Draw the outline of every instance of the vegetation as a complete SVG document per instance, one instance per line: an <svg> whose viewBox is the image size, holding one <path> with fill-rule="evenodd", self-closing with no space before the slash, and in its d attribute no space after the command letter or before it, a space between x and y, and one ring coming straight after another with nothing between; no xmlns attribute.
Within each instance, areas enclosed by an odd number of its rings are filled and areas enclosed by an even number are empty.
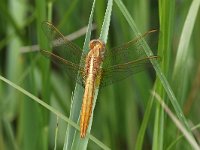
<svg viewBox="0 0 200 150"><path fill-rule="evenodd" d="M169 149L200 149L197 143L200 143L199 132L199 113L200 97L199 93L200 85L200 65L199 61L200 55L199 49L200 45L200 15L199 10L200 0L184 1L174 1L160 0L156 1L134 0L110 0L106 1L98 0L73 1L65 0L32 1L26 0L17 1L13 0L0 0L0 113L0 150L17 150L78 149L136 149L151 149L156 150ZM52 65L49 60L43 57L38 50L43 49L52 50L41 27L42 21L50 21L65 35L85 51L87 51L90 39L99 38L105 42L108 49L126 42L150 30L157 29L157 33L152 34L141 40L143 51L147 56L158 55L160 59L151 61L152 65L151 69L145 70L126 79L96 91L95 106L94 112L89 128L90 134L84 139L80 138L78 121L82 100L83 88L66 76L66 72Z"/></svg>

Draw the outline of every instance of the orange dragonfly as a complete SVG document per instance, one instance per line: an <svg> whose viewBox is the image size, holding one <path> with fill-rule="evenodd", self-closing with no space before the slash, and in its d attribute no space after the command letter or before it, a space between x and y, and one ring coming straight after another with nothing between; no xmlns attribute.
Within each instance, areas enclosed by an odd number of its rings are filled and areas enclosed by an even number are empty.
<svg viewBox="0 0 200 150"><path fill-rule="evenodd" d="M90 117L92 113L93 97L94 99L95 89L106 86L118 81L125 79L133 74L143 70L147 67L151 66L150 60L159 58L156 56L147 56L144 52L141 42L142 38L150 33L155 31L150 31L141 36L138 37L129 42L122 45L118 47L108 50L105 48L105 44L99 39L91 40L89 46L89 53L84 53L79 47L68 40L61 34L57 28L53 26L50 22L44 22L42 26L45 33L52 45L54 47L58 50L51 52L45 50L41 50L41 53L45 56L49 58L55 63L65 69L70 78L75 81L81 85L85 88L82 105L80 123L80 136L83 138L86 134L89 122Z"/></svg>

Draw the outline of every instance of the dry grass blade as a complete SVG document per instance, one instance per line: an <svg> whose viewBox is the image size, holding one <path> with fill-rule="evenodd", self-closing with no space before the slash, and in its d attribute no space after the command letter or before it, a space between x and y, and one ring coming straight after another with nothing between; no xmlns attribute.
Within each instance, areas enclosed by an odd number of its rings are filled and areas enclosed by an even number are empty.
<svg viewBox="0 0 200 150"><path fill-rule="evenodd" d="M152 94L164 109L165 111L169 116L175 124L177 127L183 134L187 140L195 150L200 150L200 147L199 146L194 139L188 132L186 128L184 128L184 126L172 112L169 108L164 102L164 100L162 100L160 96L154 91L153 90Z"/></svg>

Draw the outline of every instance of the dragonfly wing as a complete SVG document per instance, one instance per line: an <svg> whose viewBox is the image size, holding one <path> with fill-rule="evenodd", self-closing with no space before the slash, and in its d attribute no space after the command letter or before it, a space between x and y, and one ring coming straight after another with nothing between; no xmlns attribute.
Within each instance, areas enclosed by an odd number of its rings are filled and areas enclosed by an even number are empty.
<svg viewBox="0 0 200 150"><path fill-rule="evenodd" d="M110 67L104 68L102 70L102 74L101 87L103 87L111 84L122 80L125 79L130 76L134 74L144 70L150 67L152 67L152 65L150 61L152 59L156 59L159 57L157 56L149 56L151 57L146 57L133 61L131 61L127 63L122 64L114 65Z"/></svg>
<svg viewBox="0 0 200 150"><path fill-rule="evenodd" d="M66 38L64 36L52 23L46 21L42 23L42 28L44 32L48 39L50 46L55 48L56 50L56 54L61 57L67 60L76 64L79 64L81 59L81 57L85 57L86 56L79 47L71 42ZM84 62L80 63L82 64L84 64ZM81 60L84 61L84 59Z"/></svg>
<svg viewBox="0 0 200 150"><path fill-rule="evenodd" d="M75 81L84 87L85 82L84 81L84 76L85 78L84 72L84 68L63 58L55 54L45 50L40 50L41 53L46 57L52 60L52 62L53 62L59 67L60 67L67 72L68 76L73 80L71 81Z"/></svg>
<svg viewBox="0 0 200 150"><path fill-rule="evenodd" d="M111 48L113 49L107 50L105 51L105 55L104 64L106 64L106 66L111 65L123 64L129 62L141 59L142 58L147 57L146 53L145 52L143 47L143 43L144 37L145 37L151 33L155 32L157 30L151 30L138 37L137 37L132 40L117 47Z"/></svg>
<svg viewBox="0 0 200 150"><path fill-rule="evenodd" d="M143 70L147 67L151 67L150 59L155 59L159 58L156 56L152 56L148 57L145 52L143 46L143 42L141 41L145 39L143 38L156 30L153 30L148 32L120 46L114 48L109 51L107 49L105 52L105 58L103 63L102 74L101 86L105 86L113 83L114 82L119 81L126 78L135 73L139 72Z"/></svg>

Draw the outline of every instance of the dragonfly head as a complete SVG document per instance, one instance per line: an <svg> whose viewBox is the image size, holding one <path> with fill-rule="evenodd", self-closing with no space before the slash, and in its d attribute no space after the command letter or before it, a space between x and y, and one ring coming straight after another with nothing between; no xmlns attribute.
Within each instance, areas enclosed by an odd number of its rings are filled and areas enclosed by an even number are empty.
<svg viewBox="0 0 200 150"><path fill-rule="evenodd" d="M105 48L105 46L104 42L98 39L93 39L95 40L91 40L89 44L89 48L92 49L96 47L97 48L102 50L102 52Z"/></svg>

